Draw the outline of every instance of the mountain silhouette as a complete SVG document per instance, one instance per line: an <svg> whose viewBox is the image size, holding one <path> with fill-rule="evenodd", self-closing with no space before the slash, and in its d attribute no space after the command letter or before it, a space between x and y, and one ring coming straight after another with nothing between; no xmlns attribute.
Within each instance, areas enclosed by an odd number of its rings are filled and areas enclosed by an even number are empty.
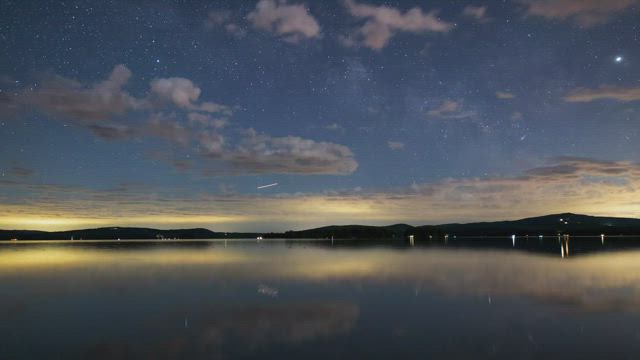
<svg viewBox="0 0 640 360"><path fill-rule="evenodd" d="M386 226L348 225L334 225L310 229L277 233L259 233L217 232L203 228L166 230L147 228L125 227L112 227L52 232L29 230L0 230L0 240L18 239L23 240L73 240L88 239L94 240L135 239L233 239L262 237L267 238L306 239L404 239L412 235L416 238L455 236L467 236L484 237L517 235L518 236L551 236L559 234L582 235L597 235L604 234L608 236L623 235L640 235L640 219L611 217L601 217L570 213L561 213L509 221L483 222L460 224L456 223L436 225L413 226L406 224L397 224Z"/></svg>

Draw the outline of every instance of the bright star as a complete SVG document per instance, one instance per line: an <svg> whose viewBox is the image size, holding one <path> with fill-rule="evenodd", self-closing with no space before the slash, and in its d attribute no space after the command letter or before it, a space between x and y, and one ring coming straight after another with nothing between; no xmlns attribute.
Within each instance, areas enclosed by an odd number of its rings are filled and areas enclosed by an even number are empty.
<svg viewBox="0 0 640 360"><path fill-rule="evenodd" d="M616 63L620 63L624 60L622 56L617 56L615 57L615 61Z"/></svg>

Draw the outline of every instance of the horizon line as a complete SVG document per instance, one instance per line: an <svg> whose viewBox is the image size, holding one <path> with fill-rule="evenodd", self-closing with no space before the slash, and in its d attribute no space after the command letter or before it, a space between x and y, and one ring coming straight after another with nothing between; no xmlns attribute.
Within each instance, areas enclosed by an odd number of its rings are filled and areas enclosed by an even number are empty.
<svg viewBox="0 0 640 360"><path fill-rule="evenodd" d="M599 218L609 218L635 220L640 220L640 218L633 217L603 216L584 214L569 212L562 212L512 219L503 219L488 221L450 222L435 224L430 224L414 225L402 222L387 224L389 225L372 225L351 223L349 224L331 224L295 230L291 229L278 231L219 231L204 227L165 228L159 228L143 226L124 226L116 225L82 228L77 228L66 230L56 230L52 231L35 229L0 229L0 231L29 231L51 233L67 232L87 230L116 228L135 229L145 229L165 231L180 230L189 230L202 229L217 233L227 233L270 234L285 233L291 231L301 231L317 229L334 226L352 226L387 227L399 225L405 225L414 227L429 226L461 225L502 222L511 222L544 217L565 215L566 216L583 216Z"/></svg>

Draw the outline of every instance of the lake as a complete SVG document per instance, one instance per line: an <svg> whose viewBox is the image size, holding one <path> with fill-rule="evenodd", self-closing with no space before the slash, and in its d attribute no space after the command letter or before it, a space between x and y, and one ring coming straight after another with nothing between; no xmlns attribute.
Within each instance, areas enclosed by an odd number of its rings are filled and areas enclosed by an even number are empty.
<svg viewBox="0 0 640 360"><path fill-rule="evenodd" d="M567 243L553 239L519 239L514 243L510 239L475 239L413 244L391 242L293 241L93 242L25 242L0 244L0 359L428 359L533 359L550 357L568 359L637 359L640 349L640 243L635 239L572 239Z"/></svg>

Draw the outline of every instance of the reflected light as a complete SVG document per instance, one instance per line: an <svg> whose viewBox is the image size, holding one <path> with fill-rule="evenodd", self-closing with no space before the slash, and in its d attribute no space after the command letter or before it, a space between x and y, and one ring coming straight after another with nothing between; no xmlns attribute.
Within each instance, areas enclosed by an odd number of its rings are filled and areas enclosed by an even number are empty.
<svg viewBox="0 0 640 360"><path fill-rule="evenodd" d="M181 276L185 276L194 281L221 282L245 280L259 284L267 280L271 284L278 284L280 280L286 280L328 283L339 281L403 284L410 289L427 287L451 294L481 294L526 296L564 304L569 300L581 309L627 308L640 310L640 252L608 253L579 257L567 262L552 257L508 252L427 249L405 252L380 249L332 249L241 246L232 243L225 249L221 242L213 246L194 249L182 249L108 250L73 248L29 247L25 245L0 245L0 280L31 274L40 278L68 276L78 281L94 282L96 275L117 282L130 281L134 284L142 280ZM568 245L561 244L561 252L567 255Z"/></svg>

